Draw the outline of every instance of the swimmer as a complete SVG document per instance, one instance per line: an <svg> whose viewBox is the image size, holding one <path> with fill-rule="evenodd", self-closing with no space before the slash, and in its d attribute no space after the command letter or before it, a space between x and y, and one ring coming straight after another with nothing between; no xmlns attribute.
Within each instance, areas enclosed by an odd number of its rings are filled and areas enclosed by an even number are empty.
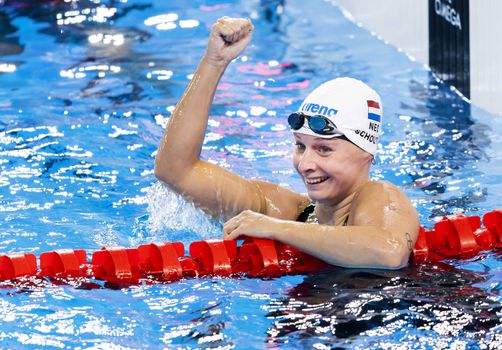
<svg viewBox="0 0 502 350"><path fill-rule="evenodd" d="M309 94L298 110L290 114L288 120L295 142L293 153L293 164L306 186L307 194L300 194L273 183L246 179L219 166L201 159L200 154L207 126L210 109L218 83L228 64L244 50L250 41L254 27L249 19L222 17L212 27L205 53L194 75L170 118L155 161L155 176L175 190L214 216L225 218L223 239L235 239L244 236L277 240L294 247L334 265L346 267L397 269L406 266L418 235L419 224L417 212L407 197L394 185L384 181L372 181L368 173L376 151L382 123L382 104L377 93L361 81L349 78L338 78L324 83Z"/></svg>

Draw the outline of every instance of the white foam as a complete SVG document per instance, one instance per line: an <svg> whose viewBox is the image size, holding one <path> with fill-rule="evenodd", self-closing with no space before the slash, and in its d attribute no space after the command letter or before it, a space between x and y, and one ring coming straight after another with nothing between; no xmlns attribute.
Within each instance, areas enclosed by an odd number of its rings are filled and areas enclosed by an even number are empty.
<svg viewBox="0 0 502 350"><path fill-rule="evenodd" d="M222 234L221 222L219 222L180 195L171 190L168 186L161 182L157 182L147 190L146 198L148 217L146 221L145 227L148 237L141 237L145 241L181 241L185 243L199 239L217 238L221 238Z"/></svg>

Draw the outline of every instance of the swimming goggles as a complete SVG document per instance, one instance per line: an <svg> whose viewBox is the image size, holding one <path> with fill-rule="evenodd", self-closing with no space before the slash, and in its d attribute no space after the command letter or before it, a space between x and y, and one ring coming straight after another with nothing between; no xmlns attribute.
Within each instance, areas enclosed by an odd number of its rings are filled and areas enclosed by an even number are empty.
<svg viewBox="0 0 502 350"><path fill-rule="evenodd" d="M328 118L324 116L320 115L315 115L311 116L304 114L300 112L296 112L289 115L288 120L290 127L294 130L298 130L305 124L305 118L308 122L309 128L314 132L321 135L340 135L340 133L337 129L333 122Z"/></svg>

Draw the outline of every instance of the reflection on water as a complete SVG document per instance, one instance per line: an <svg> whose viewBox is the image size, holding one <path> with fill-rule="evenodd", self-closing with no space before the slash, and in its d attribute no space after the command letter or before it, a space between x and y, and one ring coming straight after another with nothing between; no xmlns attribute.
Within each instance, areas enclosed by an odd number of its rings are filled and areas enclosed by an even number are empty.
<svg viewBox="0 0 502 350"><path fill-rule="evenodd" d="M313 87L336 76L349 75L366 81L382 94L385 108L384 133L373 177L397 183L414 200L423 224L429 227L437 216L454 212L481 213L500 205L500 159L502 121L469 105L446 85L435 80L427 70L346 20L332 3L272 0L227 2L119 1L0 1L0 253L19 251L36 253L61 248L83 248L92 253L103 245L135 246L154 241L176 240L184 243L220 235L221 225L153 179L153 159L167 121L202 55L211 24L222 15L252 17L256 28L251 46L230 66L217 91L202 155L207 159L247 177L272 181L304 192L302 181L294 174L290 158L292 139L284 119ZM53 346L57 347L190 348L216 347L227 348L413 348L420 344L424 348L494 348L500 341L500 255L491 251L478 258L444 265L415 267L396 272L342 270L304 276L287 276L275 279L221 278L194 279L155 285L122 286L93 281L85 285L28 281L16 290L9 283L0 285L0 340L5 348Z"/></svg>
<svg viewBox="0 0 502 350"><path fill-rule="evenodd" d="M269 344L294 344L300 346L311 343L310 338L322 339L321 343L328 347L336 345L361 348L364 344L369 345L373 343L385 344L386 339L390 340L399 337L402 348L417 348L415 343L418 337L421 339L421 348L443 348L452 346L469 347L475 345L495 349L502 339L499 332L501 324L500 315L502 308L498 300L476 285L487 277L483 274L455 268L446 264L415 266L399 271L358 270L339 269L322 274L308 277L300 284L289 290L287 298L275 300L269 304L267 317L273 320L273 326L267 330Z"/></svg>
<svg viewBox="0 0 502 350"><path fill-rule="evenodd" d="M431 210L430 217L438 217L467 210L471 212L477 212L477 203L484 202L487 189L475 178L481 174L476 168L477 161L486 161L488 157L485 151L490 145L490 141L487 135L489 131L488 125L473 120L469 103L443 83L431 76L427 87L412 81L410 85L410 91L418 100L424 103L424 117L410 117L414 124L420 124L423 131L420 135L420 140L416 140L410 147L412 153L406 157L412 161L404 164L413 180L413 184L433 199L434 206ZM409 106L403 105L403 110L414 111L420 110L420 105Z"/></svg>

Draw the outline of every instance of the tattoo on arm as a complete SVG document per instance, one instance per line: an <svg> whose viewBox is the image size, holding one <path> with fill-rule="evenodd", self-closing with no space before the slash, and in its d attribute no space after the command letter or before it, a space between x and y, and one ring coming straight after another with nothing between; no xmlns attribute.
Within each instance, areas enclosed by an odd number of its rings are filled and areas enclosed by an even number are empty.
<svg viewBox="0 0 502 350"><path fill-rule="evenodd" d="M413 239L412 241L411 236L408 232L405 234L408 246L408 248L410 252L410 254L413 250Z"/></svg>

